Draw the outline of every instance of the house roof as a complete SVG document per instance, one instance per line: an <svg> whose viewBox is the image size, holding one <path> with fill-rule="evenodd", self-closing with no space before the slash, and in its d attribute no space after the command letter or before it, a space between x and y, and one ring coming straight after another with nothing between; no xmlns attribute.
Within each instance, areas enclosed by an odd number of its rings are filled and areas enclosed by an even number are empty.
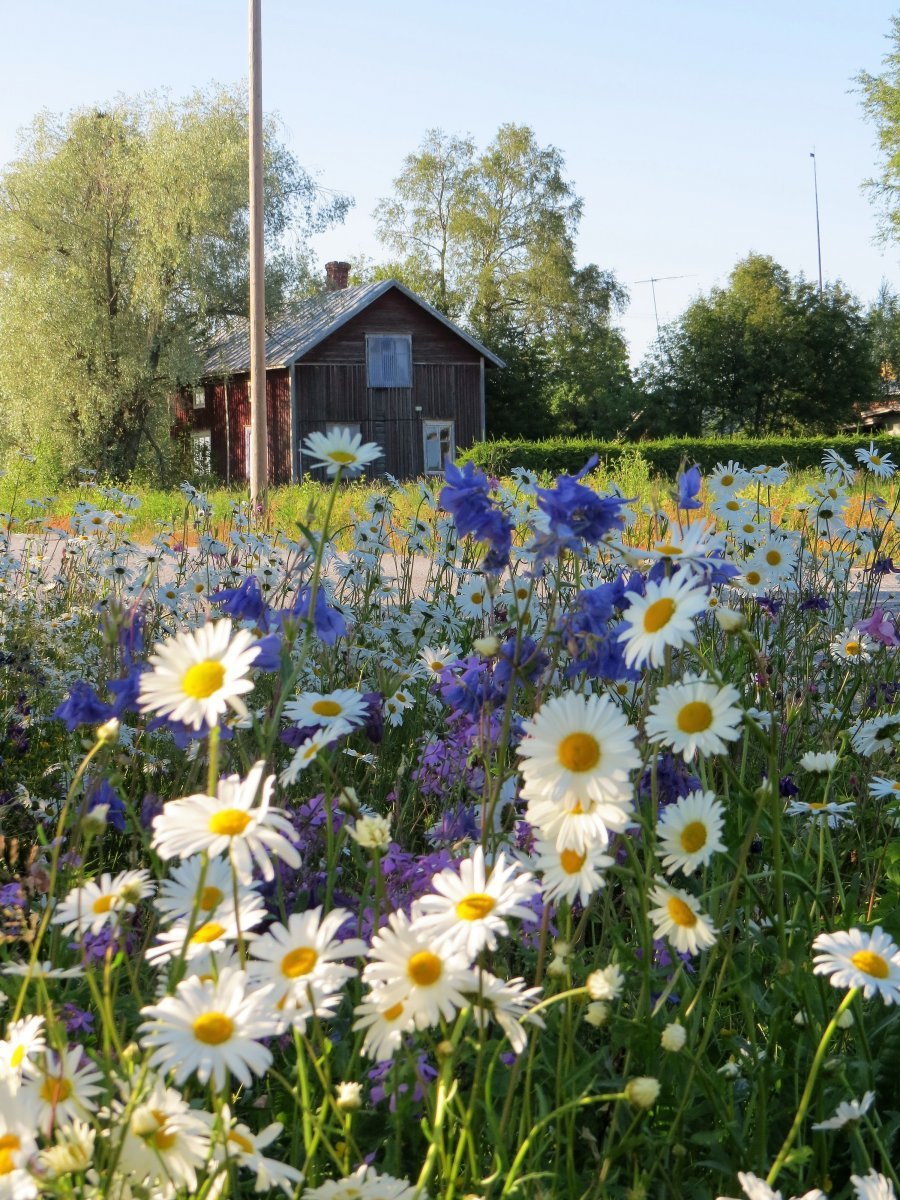
<svg viewBox="0 0 900 1200"><path fill-rule="evenodd" d="M269 323L266 336L265 357L267 369L289 366L391 289L396 289L429 313L479 353L492 365L502 367L504 362L417 295L395 280L387 280L320 294L301 302ZM243 319L232 324L207 345L204 360L203 375L237 374L250 371L249 322Z"/></svg>

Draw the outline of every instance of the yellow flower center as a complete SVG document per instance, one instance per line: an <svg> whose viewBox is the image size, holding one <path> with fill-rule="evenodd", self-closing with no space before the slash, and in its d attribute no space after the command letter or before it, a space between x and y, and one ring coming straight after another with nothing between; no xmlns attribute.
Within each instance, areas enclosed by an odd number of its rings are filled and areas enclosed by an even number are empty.
<svg viewBox="0 0 900 1200"><path fill-rule="evenodd" d="M97 898L92 905L92 911L97 915L109 912L112 907L114 899L114 895L104 895Z"/></svg>
<svg viewBox="0 0 900 1200"><path fill-rule="evenodd" d="M871 950L859 950L851 956L851 961L856 968L865 974L877 979L885 979L889 977L890 971L889 965L884 957Z"/></svg>
<svg viewBox="0 0 900 1200"><path fill-rule="evenodd" d="M688 904L677 896L671 896L667 902L668 913L673 923L683 928L693 928L697 923L697 916Z"/></svg>
<svg viewBox="0 0 900 1200"><path fill-rule="evenodd" d="M15 1047L15 1048L10 1056L10 1065L14 1068L18 1068L24 1060L25 1056L25 1047L21 1044Z"/></svg>
<svg viewBox="0 0 900 1200"><path fill-rule="evenodd" d="M233 837L240 836L244 831L252 819L249 813L243 810L231 808L226 808L212 815L209 822L209 830L212 834Z"/></svg>
<svg viewBox="0 0 900 1200"><path fill-rule="evenodd" d="M648 633L656 633L668 624L675 612L676 608L675 602L670 597L663 597L650 604L645 611L643 619L644 630Z"/></svg>
<svg viewBox="0 0 900 1200"><path fill-rule="evenodd" d="M254 1153L254 1145L247 1137L233 1130L227 1134L227 1141L236 1145L244 1152L250 1154Z"/></svg>
<svg viewBox="0 0 900 1200"><path fill-rule="evenodd" d="M661 542L654 546L655 551L665 556L672 556L681 554L684 550L681 546L668 542Z"/></svg>
<svg viewBox="0 0 900 1200"><path fill-rule="evenodd" d="M51 1076L47 1076L40 1089L40 1097L46 1103L54 1107L68 1099L72 1092L72 1085L68 1079Z"/></svg>
<svg viewBox="0 0 900 1200"><path fill-rule="evenodd" d="M335 701L326 699L316 701L312 705L312 711L320 716L331 717L339 715L342 710L342 706Z"/></svg>
<svg viewBox="0 0 900 1200"><path fill-rule="evenodd" d="M404 1010L404 1004L401 1002L390 1007L382 1012L381 1015L384 1020L388 1022L392 1022L398 1019L402 1014Z"/></svg>
<svg viewBox="0 0 900 1200"><path fill-rule="evenodd" d="M848 656L858 656L861 651L861 646L860 642L851 640L845 644L845 651Z"/></svg>
<svg viewBox="0 0 900 1200"><path fill-rule="evenodd" d="M707 841L707 829L703 822L695 821L687 824L681 832L679 840L683 850L687 853L693 854L703 848Z"/></svg>
<svg viewBox="0 0 900 1200"><path fill-rule="evenodd" d="M328 455L331 460L341 465L345 465L354 463L357 456L352 452L344 450L333 450L328 452Z"/></svg>
<svg viewBox="0 0 900 1200"><path fill-rule="evenodd" d="M560 864L563 870L568 874L576 874L580 872L586 860L586 854L580 854L570 849L564 849L560 854Z"/></svg>
<svg viewBox="0 0 900 1200"><path fill-rule="evenodd" d="M752 586L758 585L761 581L761 576L759 572L754 570L751 570L747 572L745 577L747 582Z"/></svg>
<svg viewBox="0 0 900 1200"><path fill-rule="evenodd" d="M770 549L765 556L767 564L774 567L779 565L782 561L782 555L780 551L774 549Z"/></svg>
<svg viewBox="0 0 900 1200"><path fill-rule="evenodd" d="M875 465L881 465L882 460L881 456L873 454L874 455L870 455L870 462Z"/></svg>
<svg viewBox="0 0 900 1200"><path fill-rule="evenodd" d="M409 958L407 966L407 973L415 985L422 987L433 986L441 977L443 966L441 959L435 954L429 951L421 951L414 954Z"/></svg>
<svg viewBox="0 0 900 1200"><path fill-rule="evenodd" d="M177 1141L177 1133L170 1132L167 1127L168 1115L160 1110L151 1110L151 1114L158 1124L158 1128L149 1139L157 1150L164 1152L171 1149Z"/></svg>
<svg viewBox="0 0 900 1200"><path fill-rule="evenodd" d="M8 1175L16 1169L15 1153L21 1149L21 1140L16 1134L8 1133L0 1136L0 1176Z"/></svg>
<svg viewBox="0 0 900 1200"><path fill-rule="evenodd" d="M456 913L462 920L471 921L480 920L487 916L493 909L496 903L495 899L488 894L480 893L474 893L468 895L458 902L456 906Z"/></svg>
<svg viewBox="0 0 900 1200"><path fill-rule="evenodd" d="M740 502L734 499L727 501L725 506L727 510L734 512L740 511Z"/></svg>
<svg viewBox="0 0 900 1200"><path fill-rule="evenodd" d="M191 666L186 672L182 680L182 690L190 697L196 699L206 699L221 688L225 675L225 668L219 660L206 660Z"/></svg>
<svg viewBox="0 0 900 1200"><path fill-rule="evenodd" d="M713 724L713 713L710 705L704 701L689 701L679 710L677 718L677 725L680 731L687 734L694 734L706 731Z"/></svg>
<svg viewBox="0 0 900 1200"><path fill-rule="evenodd" d="M229 1040L232 1036L234 1029L234 1022L225 1014L213 1011L201 1014L193 1023L193 1033L197 1040L208 1045L220 1045Z"/></svg>
<svg viewBox="0 0 900 1200"><path fill-rule="evenodd" d="M434 660L429 664L432 671L436 673L440 672L443 669L444 665L440 660Z"/></svg>
<svg viewBox="0 0 900 1200"><path fill-rule="evenodd" d="M581 732L574 732L563 738L559 745L558 752L558 758L561 765L567 770L578 773L589 771L597 765L602 757L600 745L593 735Z"/></svg>
<svg viewBox="0 0 900 1200"><path fill-rule="evenodd" d="M720 485L725 487L729 487L733 485L735 481L734 476L727 474L721 477L720 481Z"/></svg>
<svg viewBox="0 0 900 1200"><path fill-rule="evenodd" d="M191 937L191 943L196 944L207 944L217 941L225 932L225 927L217 922L211 921L200 926Z"/></svg>
<svg viewBox="0 0 900 1200"><path fill-rule="evenodd" d="M472 603L478 605L482 604L484 598L483 593L479 592L473 592L471 595L471 599Z"/></svg>
<svg viewBox="0 0 900 1200"><path fill-rule="evenodd" d="M309 974L315 966L318 959L318 952L311 947L302 946L289 951L282 960L281 965L282 974L289 978L294 979Z"/></svg>
<svg viewBox="0 0 900 1200"><path fill-rule="evenodd" d="M211 885L203 888L200 896L199 907L203 912L211 912L217 908L224 898L224 893L217 887Z"/></svg>

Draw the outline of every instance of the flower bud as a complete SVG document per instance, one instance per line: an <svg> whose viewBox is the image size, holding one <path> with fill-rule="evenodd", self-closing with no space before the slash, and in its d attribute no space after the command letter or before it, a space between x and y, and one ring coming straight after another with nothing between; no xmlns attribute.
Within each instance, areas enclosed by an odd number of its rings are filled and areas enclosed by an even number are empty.
<svg viewBox="0 0 900 1200"><path fill-rule="evenodd" d="M687 1033L683 1026L677 1022L666 1024L661 1036L661 1045L664 1050L671 1052L679 1052L684 1046L687 1039Z"/></svg>
<svg viewBox="0 0 900 1200"><path fill-rule="evenodd" d="M660 1092L660 1083L655 1077L635 1077L628 1081L625 1088L625 1094L628 1101L635 1107L649 1109L655 1104Z"/></svg>
<svg viewBox="0 0 900 1200"><path fill-rule="evenodd" d="M714 608L714 616L721 629L727 633L736 632L744 628L747 623L745 615L742 613L724 606L719 605Z"/></svg>
<svg viewBox="0 0 900 1200"><path fill-rule="evenodd" d="M485 636L487 637L475 638L472 644L474 652L484 658L488 658L496 656L499 651L501 643L499 639L495 636Z"/></svg>
<svg viewBox="0 0 900 1200"><path fill-rule="evenodd" d="M337 1084L336 1093L336 1107L342 1111L349 1112L358 1110L362 1105L361 1094L362 1085L357 1082L342 1082Z"/></svg>
<svg viewBox="0 0 900 1200"><path fill-rule="evenodd" d="M600 1001L596 1001L588 1004L584 1018L585 1022L594 1027L600 1027L607 1023L610 1013L610 1006L606 1002Z"/></svg>
<svg viewBox="0 0 900 1200"><path fill-rule="evenodd" d="M113 743L118 740L120 724L117 718L112 718L97 728L96 735L98 741L104 743Z"/></svg>

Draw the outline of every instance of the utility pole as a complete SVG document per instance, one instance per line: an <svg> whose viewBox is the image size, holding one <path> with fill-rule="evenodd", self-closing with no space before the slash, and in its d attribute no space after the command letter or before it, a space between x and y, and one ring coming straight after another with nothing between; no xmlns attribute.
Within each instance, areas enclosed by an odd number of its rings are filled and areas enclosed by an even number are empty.
<svg viewBox="0 0 900 1200"><path fill-rule="evenodd" d="M249 0L249 208L250 264L249 280L251 437L250 442L250 491L252 501L265 495L268 483L267 430L265 352L264 247L263 236L263 151L261 53L261 0Z"/></svg>
<svg viewBox="0 0 900 1200"><path fill-rule="evenodd" d="M813 160L815 205L818 261L819 292L821 297L823 290L823 281L820 230L818 197L817 184L817 169L815 152L810 152L810 156Z"/></svg>

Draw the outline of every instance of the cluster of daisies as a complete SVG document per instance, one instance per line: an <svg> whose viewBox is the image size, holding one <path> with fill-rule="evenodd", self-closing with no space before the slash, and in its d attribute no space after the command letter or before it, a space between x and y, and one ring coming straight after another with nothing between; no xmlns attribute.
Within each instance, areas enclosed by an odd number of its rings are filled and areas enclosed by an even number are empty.
<svg viewBox="0 0 900 1200"><path fill-rule="evenodd" d="M385 1173L354 1141L364 1084L354 1077L326 1090L321 1109L347 1136L312 1173L289 1123L309 1120L302 1109L261 1122L265 1086L314 1045L352 1044L353 1071L379 1080L436 1044L454 1053L465 1030L480 1047L492 1038L517 1061L540 1039L558 985L582 997L589 1026L605 1025L637 959L621 950L576 981L569 943L557 938L548 968L531 973L561 915L583 929L600 894L620 900L619 880L640 876L653 952L693 974L734 930L721 889L744 835L714 766L773 744L771 663L779 662L781 695L817 722L789 775L757 782L809 844L851 819L855 804L835 785L852 753L864 767L872 800L890 806L900 793L890 765L900 737L892 663L900 632L878 589L890 563L895 507L873 490L857 516L851 487L856 469L887 482L894 465L872 445L853 466L832 453L789 528L770 503L787 470L723 464L702 484L696 470L681 474L673 517L564 476L552 490L521 470L507 487L449 467L444 492L422 483L416 516L401 522L388 498L371 496L354 524L349 551L327 545L317 568L311 546L259 531L238 511L224 541L209 529L206 497L184 488L202 530L193 560L164 537L141 552L125 536L134 498L107 489L108 509L81 504L67 541L67 569L48 581L40 562L3 559L4 605L22 612L28 574L68 601L103 580L102 653L79 612L60 609L47 628L56 645L84 636L83 679L58 674L49 688L71 687L57 714L73 729L99 729L98 742L141 754L161 800L146 816L148 858L121 869L47 838L71 887L39 910L24 960L7 965L12 1008L0 1046L0 1198L63 1194L145 1200L237 1186L317 1200L416 1200L429 1192L431 1155L417 1184ZM875 924L816 935L811 966L838 990L900 1004L900 948ZM346 431L313 437L306 448L336 482L377 460L379 450ZM240 773L210 778L208 790L166 799L175 742L189 749L182 763L227 756ZM397 829L398 795L381 787L379 757L397 745L423 800L412 830ZM68 1033L54 990L68 979L87 980L103 1043ZM106 848L116 790L110 786L65 834ZM441 849L421 858L415 883L393 893L386 874L416 840ZM299 837L297 815L321 791L328 853ZM622 1096L637 1110L653 1109L662 1085L653 1077L622 1080ZM714 652L732 641L747 645L748 678L725 678ZM874 1170L851 1180L858 1200L888 1200L894 1184ZM686 1024L667 1022L659 1044L674 1056L687 1044ZM873 1101L848 1102L821 1131L862 1119ZM787 604L805 632L787 654L779 615ZM745 1171L737 1179L749 1200L781 1195ZM119 977L135 1011L118 1021ZM114 656L120 671L103 693L103 673ZM752 906L748 924L770 919ZM40 958L51 943L59 964ZM417 1067L416 1088L433 1078Z"/></svg>

